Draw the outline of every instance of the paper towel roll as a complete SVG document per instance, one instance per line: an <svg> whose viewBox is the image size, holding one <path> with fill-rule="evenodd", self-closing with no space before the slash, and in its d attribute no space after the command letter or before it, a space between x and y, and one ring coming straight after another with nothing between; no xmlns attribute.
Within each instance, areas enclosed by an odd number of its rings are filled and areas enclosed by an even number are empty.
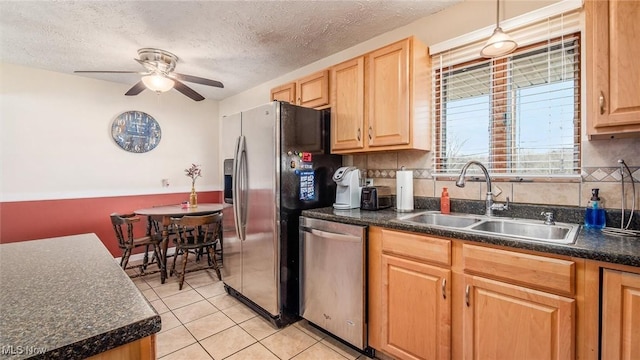
<svg viewBox="0 0 640 360"><path fill-rule="evenodd" d="M396 210L400 212L406 212L414 210L413 187L413 171L409 170L401 170L396 172Z"/></svg>

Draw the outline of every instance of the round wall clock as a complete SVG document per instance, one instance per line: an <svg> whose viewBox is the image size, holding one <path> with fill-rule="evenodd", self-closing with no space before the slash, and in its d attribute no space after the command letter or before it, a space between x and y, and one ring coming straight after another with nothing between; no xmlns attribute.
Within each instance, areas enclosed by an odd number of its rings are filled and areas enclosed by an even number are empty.
<svg viewBox="0 0 640 360"><path fill-rule="evenodd" d="M115 142L123 149L130 152L139 153L147 152L153 150L159 143L161 139L161 129L157 121L147 113L139 111L128 111L121 114L113 121L111 129L112 136Z"/></svg>

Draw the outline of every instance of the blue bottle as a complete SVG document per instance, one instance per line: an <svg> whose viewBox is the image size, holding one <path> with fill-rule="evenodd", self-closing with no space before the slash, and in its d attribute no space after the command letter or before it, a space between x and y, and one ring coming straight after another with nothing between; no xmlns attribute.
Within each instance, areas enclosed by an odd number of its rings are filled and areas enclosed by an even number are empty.
<svg viewBox="0 0 640 360"><path fill-rule="evenodd" d="M586 209L585 218L585 227L595 229L601 229L605 227L606 221L606 216L604 207L603 203L599 197L599 190L599 188L592 189L592 196L590 200Z"/></svg>

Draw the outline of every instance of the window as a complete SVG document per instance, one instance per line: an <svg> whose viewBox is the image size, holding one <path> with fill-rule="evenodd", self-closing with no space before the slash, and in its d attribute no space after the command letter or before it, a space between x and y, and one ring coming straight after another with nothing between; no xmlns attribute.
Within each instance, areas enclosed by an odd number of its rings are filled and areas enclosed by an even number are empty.
<svg viewBox="0 0 640 360"><path fill-rule="evenodd" d="M473 55L476 59L470 57L472 46L432 56L433 74L433 109L435 145L434 168L436 174L459 174L461 168L467 161L476 160L486 165L492 175L518 178L529 177L565 176L578 174L580 167L580 32L575 32L559 35L548 29L558 23L562 31L565 18L561 15L556 19L527 28L519 32L525 39L535 31L539 33L537 41L520 46L516 52L500 58L480 59L479 50ZM539 29L547 27L546 33Z"/></svg>

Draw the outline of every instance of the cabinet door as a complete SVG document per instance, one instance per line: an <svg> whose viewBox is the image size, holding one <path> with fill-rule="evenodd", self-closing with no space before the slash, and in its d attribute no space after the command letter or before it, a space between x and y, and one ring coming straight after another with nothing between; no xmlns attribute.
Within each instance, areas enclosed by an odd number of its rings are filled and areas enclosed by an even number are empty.
<svg viewBox="0 0 640 360"><path fill-rule="evenodd" d="M331 113L331 132L332 152L343 150L352 150L363 149L364 143L364 57L360 57L344 62L331 68L331 102L332 106Z"/></svg>
<svg viewBox="0 0 640 360"><path fill-rule="evenodd" d="M465 275L465 292L463 320L463 353L465 359L574 359L575 349L575 300L547 293L475 276Z"/></svg>
<svg viewBox="0 0 640 360"><path fill-rule="evenodd" d="M297 81L296 84L297 104L301 106L312 108L320 107L329 104L329 74L328 69L308 76Z"/></svg>
<svg viewBox="0 0 640 360"><path fill-rule="evenodd" d="M637 359L640 353L640 302L640 275L606 269L603 271L602 322L602 359Z"/></svg>
<svg viewBox="0 0 640 360"><path fill-rule="evenodd" d="M271 89L271 100L273 101L277 100L286 102L294 104L296 103L296 83L290 83Z"/></svg>
<svg viewBox="0 0 640 360"><path fill-rule="evenodd" d="M409 66L410 40L408 39L382 48L367 55L368 79L368 116L369 126L367 130L368 144L372 147L379 146L404 145L409 143L409 133L410 125L409 112L410 100L409 77Z"/></svg>
<svg viewBox="0 0 640 360"><path fill-rule="evenodd" d="M592 119L589 128L589 135L607 134L622 134L631 132L640 135L640 67L637 62L640 57L640 42L637 37L640 32L640 1L611 1L589 1L587 5L588 72L588 77L591 81L589 88L587 101L590 106L587 119Z"/></svg>
<svg viewBox="0 0 640 360"><path fill-rule="evenodd" d="M382 259L382 277L383 287L381 304L382 310L381 322L382 326L382 351L401 359L450 359L451 309L450 270L383 254Z"/></svg>

